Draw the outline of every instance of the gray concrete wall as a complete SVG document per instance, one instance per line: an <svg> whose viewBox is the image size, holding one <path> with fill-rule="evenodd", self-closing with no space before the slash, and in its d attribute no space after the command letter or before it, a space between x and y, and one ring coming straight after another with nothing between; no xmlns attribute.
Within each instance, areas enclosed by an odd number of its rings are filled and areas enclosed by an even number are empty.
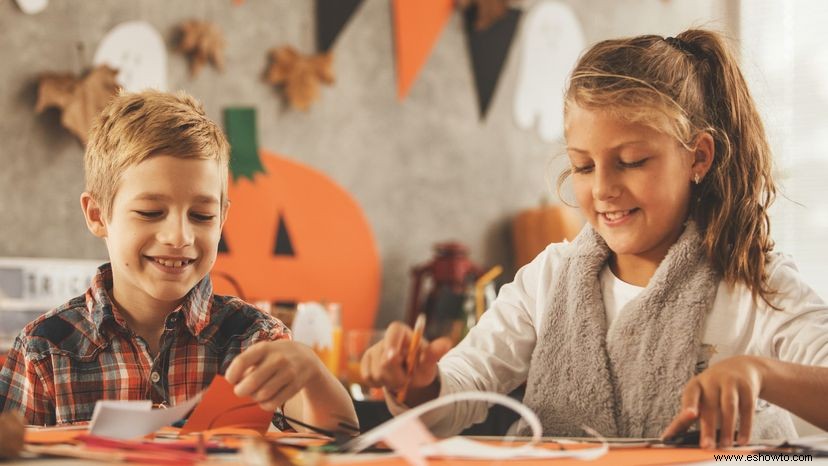
<svg viewBox="0 0 828 466"><path fill-rule="evenodd" d="M322 99L307 114L288 109L278 93L260 81L269 48L289 43L308 53L314 46L312 1L308 0L248 0L238 8L229 0L51 0L46 10L34 16L23 15L12 0L0 1L0 217L0 256L105 258L105 247L85 230L77 199L82 190L82 148L75 138L59 126L57 113L34 114L37 74L47 71L84 71L90 64L98 43L111 28L123 21L141 19L154 24L172 50L175 25L188 18L213 20L223 28L227 41L225 73L206 68L194 81L189 78L185 58L170 51L168 81L170 89L185 89L203 101L210 115L220 121L224 106L251 105L258 109L260 145L324 171L354 196L365 212L376 237L383 267L382 295L377 327L402 317L407 295L409 267L430 257L432 242L453 238L469 244L474 261L487 265L498 263L511 266L510 219L518 210L534 206L548 190L546 167L561 145L543 143L535 133L518 129L511 118L520 42L516 41L486 120L480 122L460 16L453 17L405 102L396 101L390 0L365 0L335 46L336 85L322 89ZM588 43L611 37L644 33L674 34L688 27L703 25L727 30L726 10L736 1L694 0L569 0L581 20Z"/></svg>

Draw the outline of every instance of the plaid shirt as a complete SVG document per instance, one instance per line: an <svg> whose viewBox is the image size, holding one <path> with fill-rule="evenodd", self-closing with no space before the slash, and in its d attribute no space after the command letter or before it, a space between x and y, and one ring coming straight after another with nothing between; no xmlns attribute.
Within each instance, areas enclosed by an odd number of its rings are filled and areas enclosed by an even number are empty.
<svg viewBox="0 0 828 466"><path fill-rule="evenodd" d="M235 356L255 342L290 338L290 332L281 322L237 298L213 295L209 276L200 281L188 294L182 304L167 316L158 354L154 357L149 353L146 342L131 331L109 297L112 286L112 272L109 264L103 264L86 293L45 314L26 326L16 339L0 374L0 411L20 411L30 425L64 424L90 420L97 400L146 400L173 405L191 398L208 385L216 374L223 374Z"/></svg>

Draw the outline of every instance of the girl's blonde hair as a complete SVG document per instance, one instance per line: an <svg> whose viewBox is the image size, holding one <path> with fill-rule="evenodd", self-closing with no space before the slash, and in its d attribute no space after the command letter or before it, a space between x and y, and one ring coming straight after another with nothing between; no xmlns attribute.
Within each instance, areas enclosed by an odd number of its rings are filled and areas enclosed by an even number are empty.
<svg viewBox="0 0 828 466"><path fill-rule="evenodd" d="M156 155L162 154L176 157L214 160L220 164L222 185L221 203L223 216L227 202L227 176L229 164L229 144L220 127L208 118L202 106L196 99L184 92L168 93L152 90L133 93L122 93L113 99L98 116L91 130L84 157L86 190L99 202L104 217L111 218L111 208L122 175L126 169Z"/></svg>
<svg viewBox="0 0 828 466"><path fill-rule="evenodd" d="M767 255L773 248L768 211L776 196L776 186L772 176L772 157L762 122L733 53L720 34L702 29L691 29L671 38L649 35L599 42L580 58L571 76L565 98L565 109L574 104L581 107L606 111L632 122L642 123L673 136L687 149L692 149L698 135L707 131L715 140L715 153L711 169L698 185L693 185L694 199L689 207L689 215L702 231L707 255L728 284L745 283L755 299L758 295L767 302L774 291L768 288L766 267ZM567 169L559 179L559 186L571 173Z"/></svg>

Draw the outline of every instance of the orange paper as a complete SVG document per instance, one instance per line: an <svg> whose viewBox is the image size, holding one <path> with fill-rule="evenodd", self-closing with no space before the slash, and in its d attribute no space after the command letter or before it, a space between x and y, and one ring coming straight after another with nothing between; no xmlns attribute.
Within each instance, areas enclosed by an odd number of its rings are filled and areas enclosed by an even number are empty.
<svg viewBox="0 0 828 466"><path fill-rule="evenodd" d="M454 0L394 0L393 11L395 34L395 44L397 68L398 98L403 101L408 93L420 70L427 60L439 36L454 11Z"/></svg>
<svg viewBox="0 0 828 466"><path fill-rule="evenodd" d="M264 410L250 397L239 397L235 395L232 385L221 375L216 375L181 431L181 435L225 427L234 427L254 430L262 434L266 432L270 424L273 414Z"/></svg>
<svg viewBox="0 0 828 466"><path fill-rule="evenodd" d="M88 435L88 425L81 425L79 426L57 427L26 427L24 434L24 443L28 444L47 445L51 445L67 443L73 443L77 436Z"/></svg>

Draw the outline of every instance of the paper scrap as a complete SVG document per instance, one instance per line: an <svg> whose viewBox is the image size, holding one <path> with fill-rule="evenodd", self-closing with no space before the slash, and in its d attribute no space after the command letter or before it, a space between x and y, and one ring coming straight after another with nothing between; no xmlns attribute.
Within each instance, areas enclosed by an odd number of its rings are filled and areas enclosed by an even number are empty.
<svg viewBox="0 0 828 466"><path fill-rule="evenodd" d="M181 404L165 409L152 409L151 401L124 401L100 400L96 404L90 426L90 435L121 439L130 439L150 434L185 417L190 410L201 400L199 395ZM130 422L123 422L126 418Z"/></svg>

